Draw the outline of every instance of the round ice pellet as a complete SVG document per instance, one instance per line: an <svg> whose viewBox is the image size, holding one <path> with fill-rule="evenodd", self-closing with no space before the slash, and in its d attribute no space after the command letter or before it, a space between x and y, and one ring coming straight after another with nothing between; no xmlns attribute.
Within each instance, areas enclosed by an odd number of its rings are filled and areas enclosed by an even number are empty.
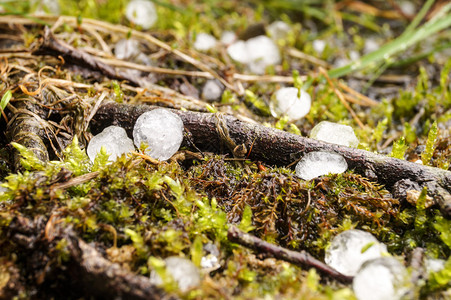
<svg viewBox="0 0 451 300"><path fill-rule="evenodd" d="M179 116L166 109L159 108L142 114L136 121L133 131L133 137L135 145L139 148L143 142L147 145L146 154L161 161L167 160L178 151L183 140L183 122Z"/></svg>

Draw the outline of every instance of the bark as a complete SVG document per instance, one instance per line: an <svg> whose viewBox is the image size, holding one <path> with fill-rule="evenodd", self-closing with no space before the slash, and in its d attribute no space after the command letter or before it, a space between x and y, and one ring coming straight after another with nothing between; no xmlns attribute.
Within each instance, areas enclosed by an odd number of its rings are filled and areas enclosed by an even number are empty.
<svg viewBox="0 0 451 300"><path fill-rule="evenodd" d="M6 137L11 142L15 142L24 146L31 150L36 156L36 157L42 161L49 161L49 156L46 145L44 142L45 132L43 123L45 122L43 118L41 118L42 112L33 104L35 100L31 97L27 97L19 100L15 105L17 112L8 124L6 131ZM16 170L20 170L20 159L21 157L17 151L14 152L14 166Z"/></svg>
<svg viewBox="0 0 451 300"><path fill-rule="evenodd" d="M279 130L241 121L233 116L218 114L173 110L172 111L180 116L183 121L187 134L184 140L184 145L191 147L189 140L193 141L196 147L203 151L220 152L231 152L229 148L223 146L229 144L221 134L222 130L218 130L218 124L225 124L228 130L229 138L237 145L245 145L249 152L246 156L250 159L264 162L275 165L284 166L294 162L304 154L314 151L328 151L337 153L343 156L347 162L350 169L370 179L385 185L388 189L392 189L396 182L407 179L418 183L421 187L427 186L429 195L431 195L439 205L444 216L451 217L451 172L436 168L422 165L361 150L328 143L304 137ZM131 138L136 119L143 113L158 108L153 106L120 104L113 102L105 102L100 107L91 122L91 129L95 135L107 126L116 125L123 127Z"/></svg>

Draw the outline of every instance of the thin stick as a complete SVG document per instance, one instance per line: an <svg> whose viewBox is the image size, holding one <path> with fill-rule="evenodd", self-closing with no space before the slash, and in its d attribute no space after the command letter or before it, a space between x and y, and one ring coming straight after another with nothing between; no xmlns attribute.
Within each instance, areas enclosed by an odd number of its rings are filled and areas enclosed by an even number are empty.
<svg viewBox="0 0 451 300"><path fill-rule="evenodd" d="M287 261L303 268L315 268L321 273L333 279L347 284L352 282L353 277L348 276L341 273L323 263L304 251L296 252L266 242L261 239L241 231L234 226L231 226L228 230L228 239L232 242L236 243L262 253L272 254L275 258Z"/></svg>

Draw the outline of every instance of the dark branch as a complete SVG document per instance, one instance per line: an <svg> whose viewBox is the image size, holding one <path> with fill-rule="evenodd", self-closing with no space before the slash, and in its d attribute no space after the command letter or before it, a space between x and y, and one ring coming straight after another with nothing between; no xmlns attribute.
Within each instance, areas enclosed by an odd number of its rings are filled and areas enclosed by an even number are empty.
<svg viewBox="0 0 451 300"><path fill-rule="evenodd" d="M233 116L226 115L220 117L227 127L231 139L238 145L244 144L250 150L249 159L263 161L269 164L282 165L288 165L304 154L313 151L330 151L342 155L347 161L349 168L362 175L385 185L390 189L400 180L407 179L418 183L421 187L427 186L429 193L439 205L444 216L451 217L451 172L373 153L366 151L327 143L303 137L279 130L241 121ZM207 151L218 152L224 149L228 151L227 147L221 147L221 144L225 144L217 130L218 118L217 114L172 110L182 118L185 128L198 148ZM123 127L131 137L136 119L143 113L156 108L151 106L120 104L113 102L107 102L102 104L91 122L91 130L96 133L111 125L117 125ZM184 146L188 146L186 139Z"/></svg>
<svg viewBox="0 0 451 300"><path fill-rule="evenodd" d="M104 75L112 79L125 80L135 86L139 86L139 79L131 76L115 70L114 68L98 60L89 54L81 50L75 48L61 41L57 40L49 28L47 26L44 31L44 35L41 39L37 47L33 52L34 55L50 55L57 58L61 56L67 63L87 68L94 71L99 71Z"/></svg>

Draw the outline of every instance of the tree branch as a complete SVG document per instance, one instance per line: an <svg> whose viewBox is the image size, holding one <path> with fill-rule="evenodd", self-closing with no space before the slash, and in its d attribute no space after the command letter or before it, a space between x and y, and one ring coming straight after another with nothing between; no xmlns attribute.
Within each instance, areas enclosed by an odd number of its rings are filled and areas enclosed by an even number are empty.
<svg viewBox="0 0 451 300"><path fill-rule="evenodd" d="M444 216L451 217L451 172L437 168L422 165L361 150L328 143L308 138L256 124L244 122L232 116L227 115L176 110L171 110L182 118L186 130L197 147L203 151L222 152L231 152L224 146L225 142L218 131L218 120L227 127L231 139L238 145L244 144L247 149L252 149L248 156L252 160L264 161L269 164L280 165L287 165L297 160L300 156L313 151L329 151L337 153L343 156L347 162L350 169L372 180L376 180L390 189L400 180L408 179L418 183L421 187L427 186L429 193L439 205ZM132 131L136 120L142 113L155 109L155 106L120 104L113 102L105 102L99 108L91 123L91 129L95 135L109 125L117 125L123 127L132 137ZM185 138L184 145L189 146L188 139Z"/></svg>

